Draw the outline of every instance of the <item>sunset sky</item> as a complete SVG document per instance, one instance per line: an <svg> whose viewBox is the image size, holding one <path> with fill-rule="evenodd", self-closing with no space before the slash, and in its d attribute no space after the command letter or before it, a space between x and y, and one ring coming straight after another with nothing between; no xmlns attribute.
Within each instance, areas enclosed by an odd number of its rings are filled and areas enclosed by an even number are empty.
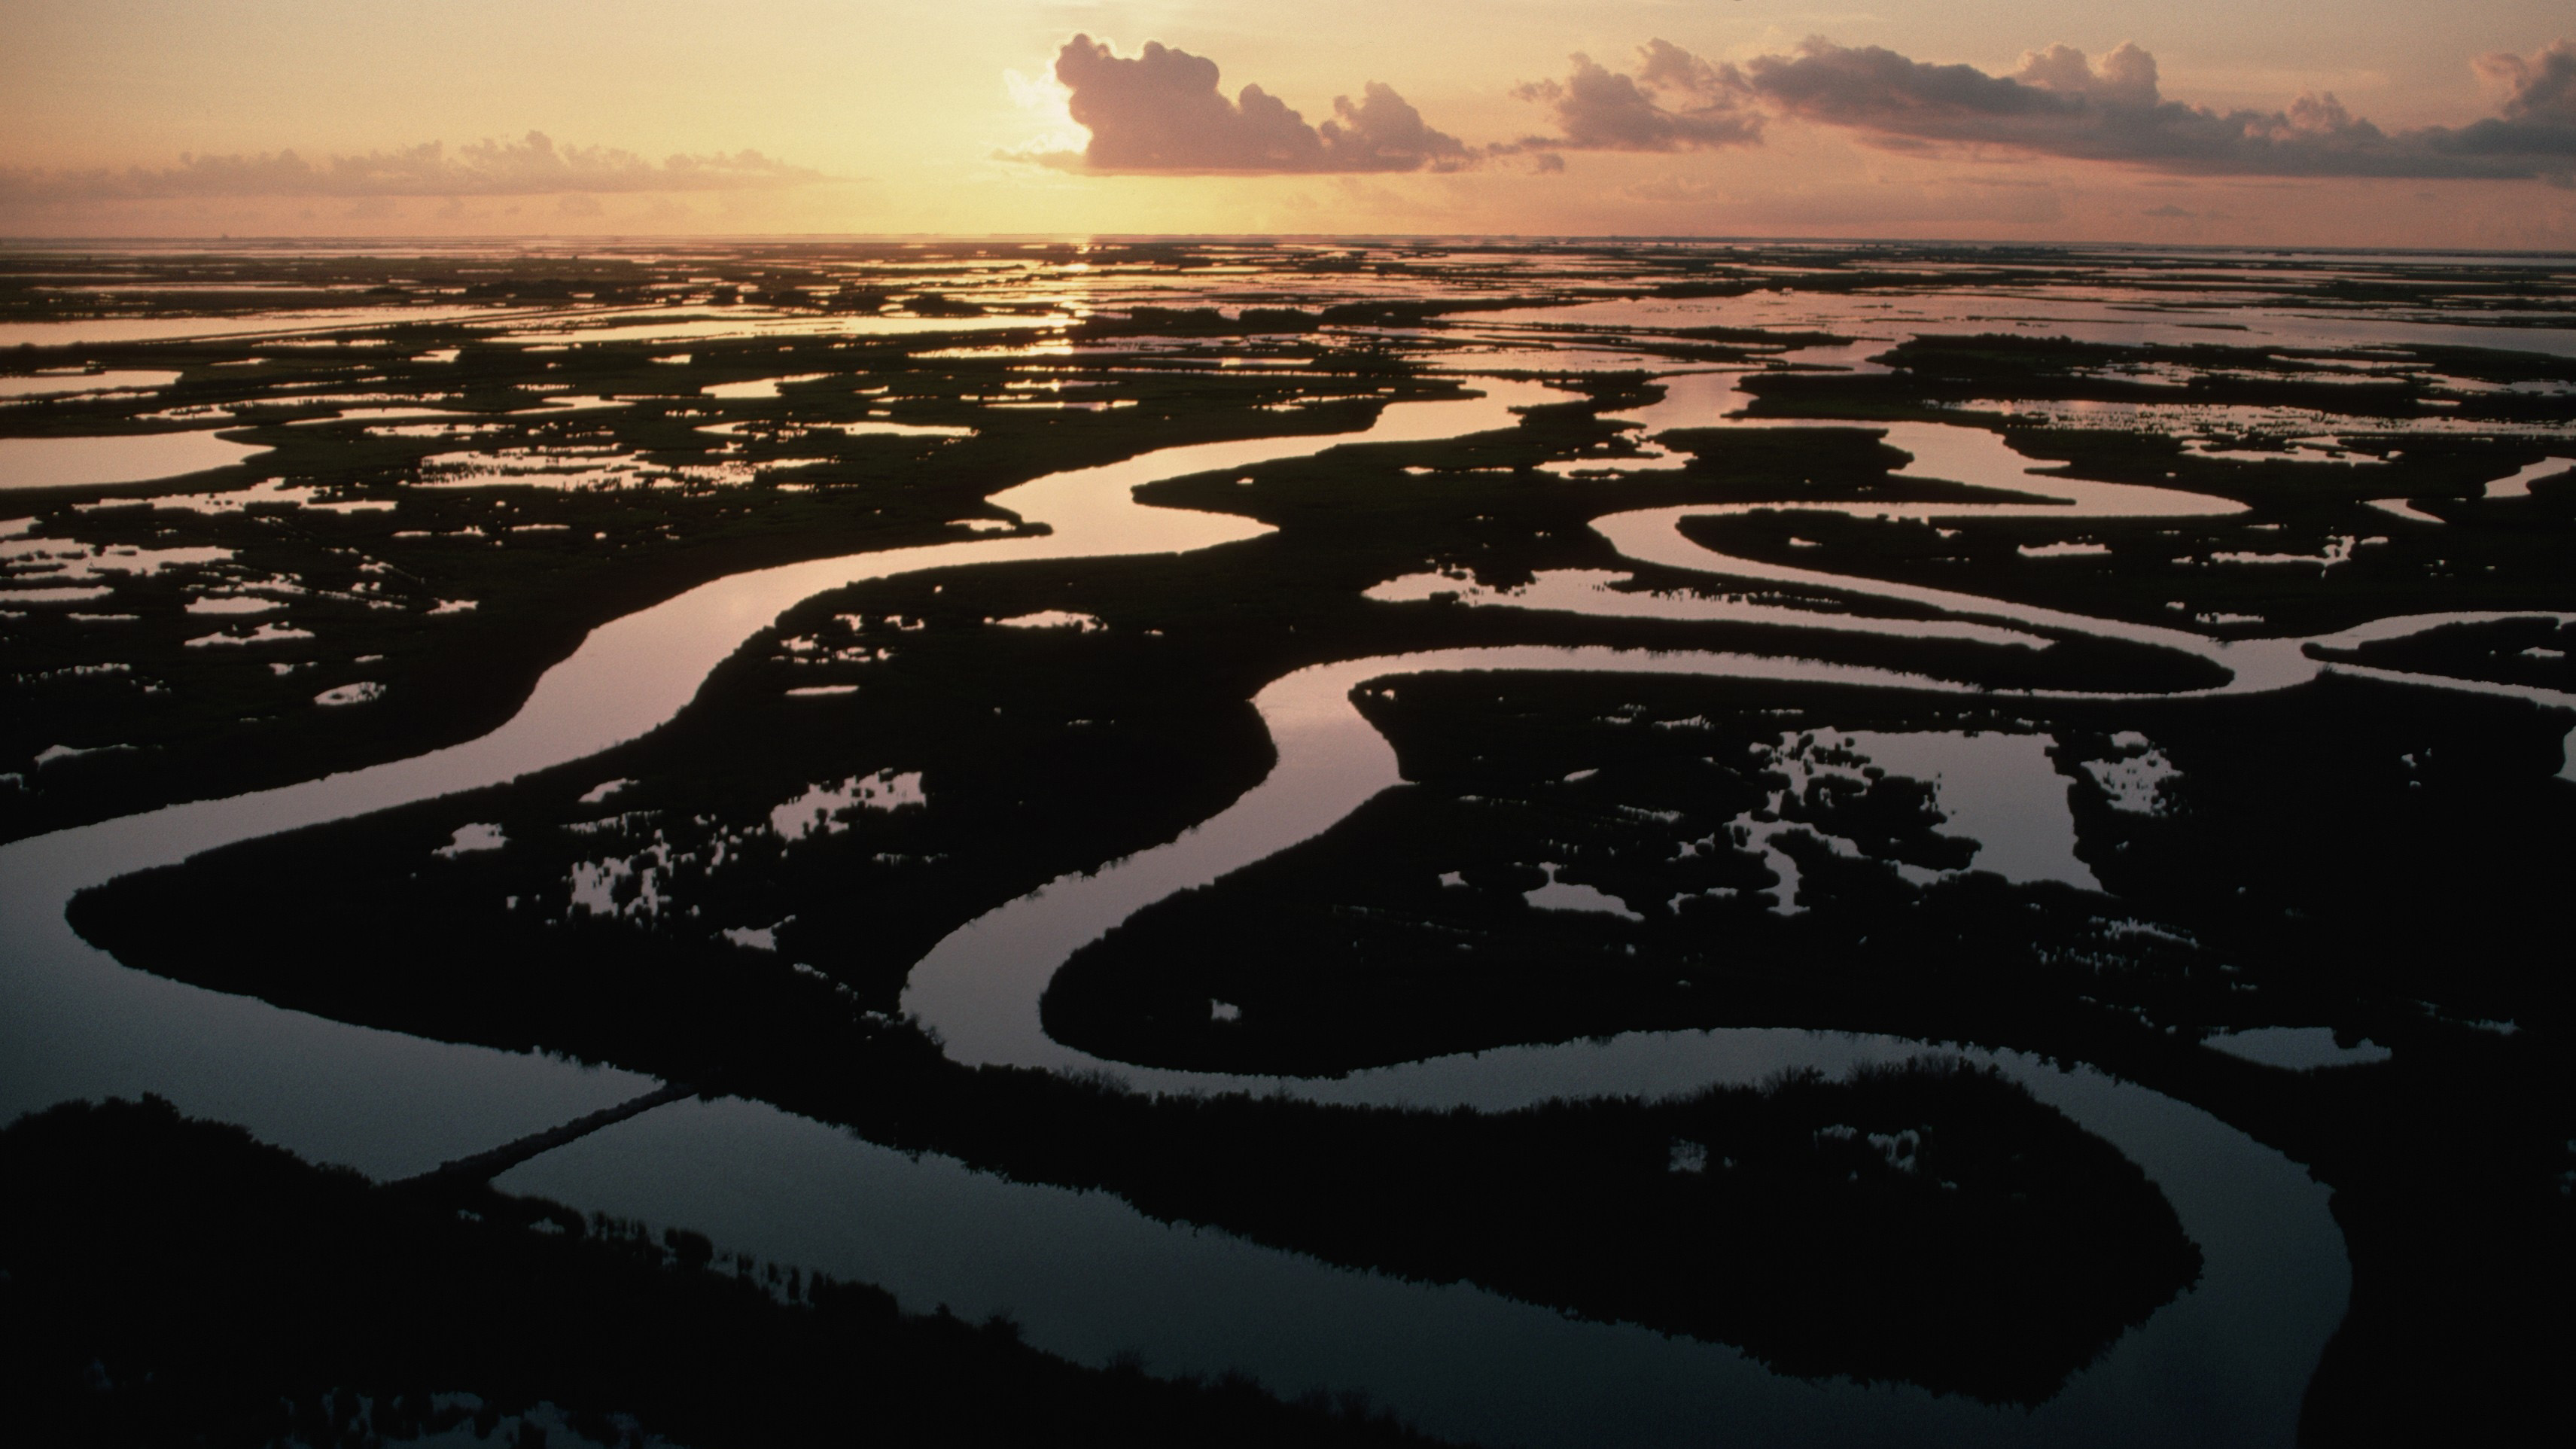
<svg viewBox="0 0 2576 1449"><path fill-rule="evenodd" d="M0 0L0 235L43 236L893 233L1456 233L1882 237L2528 248L2576 247L2576 16L2564 0L2162 0L2158 3L1744 0L1148 0L1144 3L916 3L477 0Z"/></svg>

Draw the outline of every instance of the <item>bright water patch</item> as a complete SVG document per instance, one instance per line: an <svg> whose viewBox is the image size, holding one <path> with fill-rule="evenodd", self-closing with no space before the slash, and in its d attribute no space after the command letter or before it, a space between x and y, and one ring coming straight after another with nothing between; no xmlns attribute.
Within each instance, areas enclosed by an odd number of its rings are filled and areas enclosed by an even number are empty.
<svg viewBox="0 0 2576 1449"><path fill-rule="evenodd" d="M1539 867L1548 876L1545 884L1524 893L1525 902L1534 908L1578 912L1609 914L1633 921L1642 920L1643 915L1628 908L1622 900L1590 886L1561 880L1558 874L1562 866L1548 861Z"/></svg>
<svg viewBox="0 0 2576 1449"><path fill-rule="evenodd" d="M84 512L136 509L214 514L243 512L255 505L277 505L340 514L389 511L397 506L391 499L324 499L324 485L291 485L282 479L267 479L243 488L196 494L160 494L137 498L114 498L77 506Z"/></svg>
<svg viewBox="0 0 2576 1449"><path fill-rule="evenodd" d="M818 785L771 811L770 828L787 841L800 840L813 833L832 834L847 831L849 814L860 809L889 812L904 808L927 806L921 771L898 773L889 768L864 776L852 776L837 785Z"/></svg>
<svg viewBox="0 0 2576 1449"><path fill-rule="evenodd" d="M953 425L909 424L877 420L866 420L826 426L851 437L942 438L959 438L976 436L977 430L971 427Z"/></svg>
<svg viewBox="0 0 2576 1449"><path fill-rule="evenodd" d="M780 385L817 381L833 375L828 373L810 373L790 376L720 384L711 384L701 389L703 395L715 399L774 399L780 397Z"/></svg>
<svg viewBox="0 0 2576 1449"><path fill-rule="evenodd" d="M242 647L270 643L310 639L316 637L311 631L276 623L267 623L241 633L225 632L194 637L185 641L185 647Z"/></svg>
<svg viewBox="0 0 2576 1449"><path fill-rule="evenodd" d="M1047 610L988 621L999 626L1024 629L1068 630L1079 633L1096 632L1107 627L1094 615L1061 610Z"/></svg>
<svg viewBox="0 0 2576 1449"><path fill-rule="evenodd" d="M212 546L179 547L158 549L122 544L99 545L73 539L18 536L0 540L0 568L13 584L85 582L105 577L129 578L152 577L174 569L200 568L233 559L234 549ZM191 608L190 612L214 612L219 610Z"/></svg>
<svg viewBox="0 0 2576 1449"><path fill-rule="evenodd" d="M380 330L404 325L503 316L531 316L540 314L477 306L449 306L347 308L225 316L190 316L100 318L70 321L0 323L0 348L23 346L48 347L195 339L302 335L326 331Z"/></svg>
<svg viewBox="0 0 2576 1449"><path fill-rule="evenodd" d="M112 370L94 373L48 373L0 377L0 399L47 398L113 392L153 391L167 386L180 378L180 372L152 370Z"/></svg>
<svg viewBox="0 0 2576 1449"><path fill-rule="evenodd" d="M453 858L466 854L500 849L507 843L503 828L494 823L470 823L455 829L448 845L434 850L431 854L444 858Z"/></svg>
<svg viewBox="0 0 2576 1449"><path fill-rule="evenodd" d="M2348 1047L2338 1044L2333 1028L2321 1027L2265 1027L2212 1035L2203 1041L2207 1046L2251 1062L2294 1071L2374 1063L2391 1058L2391 1051L2365 1038Z"/></svg>
<svg viewBox="0 0 2576 1449"><path fill-rule="evenodd" d="M755 466L732 459L709 464L663 464L650 461L640 453L611 446L545 448L532 446L438 455L420 465L415 486L435 488L534 487L564 492L688 486L737 486L751 482L758 475Z"/></svg>
<svg viewBox="0 0 2576 1449"><path fill-rule="evenodd" d="M1607 569L1540 570L1527 584L1498 588L1483 585L1462 574L1424 573L1400 576L1367 589L1363 597L1385 603L1440 601L1473 607L1499 607L1586 614L1590 616L1756 624L1914 638L1956 639L2019 648L2040 648L2048 642L2041 636L2001 627L1950 620L1904 620L1873 617L1764 601L1761 596L1744 593L1712 593L1691 589L1644 590L1622 587L1634 583L1634 575Z"/></svg>
<svg viewBox="0 0 2576 1449"><path fill-rule="evenodd" d="M49 585L0 588L0 603L13 605L81 603L106 598L114 592L109 586Z"/></svg>
<svg viewBox="0 0 2576 1449"><path fill-rule="evenodd" d="M105 486L152 481L236 465L266 450L262 446L228 441L212 431L85 437L0 438L0 491Z"/></svg>
<svg viewBox="0 0 2576 1449"><path fill-rule="evenodd" d="M2489 500L2529 497L2532 483L2576 468L2576 458L2550 457L2522 469L2510 476L2488 482L2482 495Z"/></svg>
<svg viewBox="0 0 2576 1449"><path fill-rule="evenodd" d="M2101 884L2075 854L2077 838L2068 797L2070 782L2056 771L2050 752L2056 744L2050 736L1996 733L1859 731L1846 734L1828 729L1785 739L1773 755L1774 764L1801 782L1830 773L1856 779L1870 766L1933 785L1938 806L1946 817L1941 833L1978 842L1969 870L1994 872L2017 884L2050 881L2099 892Z"/></svg>
<svg viewBox="0 0 2576 1449"><path fill-rule="evenodd" d="M734 337L826 337L893 336L1059 326L1074 319L1066 317L1005 315L953 318L934 318L876 315L826 315L762 312L751 308L675 309L649 319L495 332L493 340L538 345L608 342L679 342Z"/></svg>

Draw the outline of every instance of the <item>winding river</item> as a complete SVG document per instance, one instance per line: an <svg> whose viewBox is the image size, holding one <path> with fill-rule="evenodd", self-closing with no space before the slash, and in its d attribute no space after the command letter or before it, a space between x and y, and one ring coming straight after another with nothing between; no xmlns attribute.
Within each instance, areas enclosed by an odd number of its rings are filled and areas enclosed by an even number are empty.
<svg viewBox="0 0 2576 1449"><path fill-rule="evenodd" d="M1774 1376L1730 1349L1560 1316L1468 1287L1404 1284L1145 1219L1112 1198L1012 1184L886 1151L753 1103L678 1103L514 1168L502 1185L709 1231L727 1245L887 1283L911 1306L1015 1311L1033 1343L1091 1361L1137 1346L1159 1371L1248 1368L1277 1388L1365 1385L1428 1430L1527 1443L1592 1443L1612 1421L1629 1443L1699 1443L1730 1429L1759 1442L2289 1442L2308 1374L2343 1312L2350 1273L2321 1189L2297 1165L2197 1109L2098 1072L2007 1053L1975 1053L2122 1150L2158 1182L2207 1256L2204 1282L2137 1328L2038 1412L1996 1411L1902 1387L1822 1385ZM81 888L230 842L504 781L633 739L676 715L715 666L797 601L870 578L971 564L1195 551L1268 531L1234 516L1138 506L1136 484L1310 454L1337 445L1443 438L1514 425L1514 410L1554 396L1538 383L1485 379L1478 399L1390 405L1365 432L1171 448L1036 479L992 499L1042 531L820 560L724 577L599 628L491 735L419 757L254 794L169 808L0 847L0 1113L79 1096L155 1091L311 1156L395 1178L608 1105L651 1086L630 1074L356 1028L127 971L74 937L62 907ZM1676 1092L1801 1064L1829 1070L1917 1054L1920 1043L1777 1029L1654 1033L1407 1063L1328 1081L1246 1079L1100 1063L1044 1036L1036 1001L1063 959L1141 907L1311 838L1399 779L1394 753L1350 703L1357 685L1409 673L1500 669L1682 674L1964 692L1968 686L1914 675L1766 655L1527 647L1394 655L1316 665L1272 682L1255 701L1280 755L1268 780L1178 840L1046 886L958 929L917 966L905 1001L962 1062L1116 1071L1145 1092L1274 1088L1314 1099L1505 1108L1557 1095ZM1681 537L1678 520L1742 509L1699 506L1610 514L1593 525L1625 557L1705 574L1900 601L1976 621L1933 628L2008 646L2023 629L2184 649L2229 669L2228 690L2287 688L2319 673L2305 645L2393 636L2471 616L2389 621L2330 640L2211 641L2195 634L1723 556ZM1903 518L2215 516L2239 505L2185 492L2042 476L1984 429L1908 422L1887 431L1915 459L1903 473L2008 490L2010 502L1926 505L1803 505ZM1668 377L1665 401L1625 416L1643 429L1729 425L1736 376L1707 372ZM2351 669L2438 687L2509 693L2573 711L2576 697ZM1904 632L1922 624L1800 613L1798 625ZM1596 592L1590 612L1617 613L1625 596Z"/></svg>

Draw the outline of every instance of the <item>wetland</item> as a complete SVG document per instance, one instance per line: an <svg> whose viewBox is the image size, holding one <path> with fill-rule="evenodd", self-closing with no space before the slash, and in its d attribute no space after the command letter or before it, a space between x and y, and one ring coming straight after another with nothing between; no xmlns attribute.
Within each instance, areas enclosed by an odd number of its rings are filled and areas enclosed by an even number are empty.
<svg viewBox="0 0 2576 1449"><path fill-rule="evenodd" d="M2563 896L2576 847L2576 263L2563 258L1862 246L1215 242L0 250L0 1104L0 1300L28 1401L92 1443L546 1432L575 1444L774 1442L865 1418L1015 1443L1041 1425L1155 1442L1701 1443L1716 1423L1760 1444L2344 1443L2526 1418L2553 1393L2576 1212ZM227 1339L204 1315L276 1278L308 1285L260 1314L375 1322L402 1295L533 1299L593 1332ZM756 1364L756 1412L691 1399L673 1365Z"/></svg>

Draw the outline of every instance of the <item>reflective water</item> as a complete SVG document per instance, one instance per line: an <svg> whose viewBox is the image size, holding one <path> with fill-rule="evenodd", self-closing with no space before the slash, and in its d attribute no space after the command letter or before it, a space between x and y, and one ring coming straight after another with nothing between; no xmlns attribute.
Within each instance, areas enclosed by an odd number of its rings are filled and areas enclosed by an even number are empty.
<svg viewBox="0 0 2576 1449"><path fill-rule="evenodd" d="M752 1103L684 1103L639 1117L512 1170L498 1185L648 1219L695 1223L727 1245L888 1285L908 1308L1011 1314L1034 1345L1095 1364L1132 1349L1157 1373L1253 1371L1282 1391L1363 1386L1429 1432L1528 1446L1592 1446L1611 1424L1621 1442L1653 1447L1703 1445L1716 1424L1768 1445L2164 1444L2217 1432L2227 1443L2289 1443L2315 1348L2340 1317L2345 1267L2320 1188L2272 1152L2174 1102L2087 1070L2066 1073L2008 1056L1998 1062L2047 1101L2101 1131L2154 1176L2207 1256L2206 1281L2036 1412L2000 1411L1902 1386L1824 1388L1773 1374L1733 1350L1628 1326L1586 1322L1461 1285L1431 1286L1330 1269L1216 1232L1151 1222L1108 1195L1008 1182L930 1155L911 1157ZM1755 1080L1790 1065L1842 1066L1905 1055L1909 1045L1787 1031L1628 1036L1577 1050L1506 1051L1420 1064L1405 1099L1498 1109L1551 1097Z"/></svg>
<svg viewBox="0 0 2576 1449"><path fill-rule="evenodd" d="M2553 475L2560 475L2576 469L2576 458L2550 457L2522 469L2513 475L2488 482L2483 496L2490 500L2529 497L2532 483Z"/></svg>
<svg viewBox="0 0 2576 1449"><path fill-rule="evenodd" d="M1937 806L1948 819L1942 832L1978 843L1967 870L1994 872L2015 883L2054 881L2097 893L2102 885L2076 855L2077 835L2068 797L2071 783L2057 771L2050 754L2057 741L2044 734L1861 731L1845 734L1818 732L1818 748L1847 750L1859 759L1848 771L1872 764L1894 775L1934 783Z"/></svg>
<svg viewBox="0 0 2576 1449"><path fill-rule="evenodd" d="M602 630L546 678L512 725L473 744L371 771L0 848L0 898L8 901L15 999L93 998L101 979L127 977L67 936L57 911L71 887L216 842L493 779L592 752L668 717L707 670L782 607L840 579L970 558L1198 547L1260 527L1220 516L1138 508L1126 495L1135 483L1312 452L1316 439L1189 447L1039 480L996 496L996 504L1050 524L1051 535L874 555L737 576ZM1026 899L952 936L917 968L907 1005L942 1033L958 1059L1063 1067L1086 1063L1039 1032L1034 1004L1057 960L1142 904L1318 831L1396 778L1392 754L1349 705L1350 689L1372 677L1432 668L1524 668L1694 672L1940 687L1937 682L1879 671L1766 658L1521 649L1365 660L1301 671L1257 698L1282 754L1271 781L1181 841ZM1364 1074L1310 1088L1322 1100L1528 1099L1568 1070L1605 1088L1673 1091L1724 1076L1734 1044L1725 1033L1689 1035L1705 1046L1673 1056L1669 1039L1642 1057L1593 1046L1541 1049ZM161 1012L117 1010L79 1027L50 1012L21 1016L19 1024L80 1058L80 1073L45 1072L49 1054L18 1055L10 1099L27 1103L100 1087L101 1027L132 1040L202 1032L201 994L159 983ZM1510 404L1546 396L1531 384L1495 384L1485 400L1391 408L1368 438L1433 437L1508 422ZM243 1113L241 1073L220 1094L157 1068L141 1074L198 1111L222 1105L304 1150L344 1156L349 1146L276 1106ZM2260 1295L2292 1306L2316 1326L2290 1335L2311 1345L2340 1313L2340 1277L2326 1271L2295 1295ZM1721 1349L1696 1350L1729 1380L1800 1405L1813 1398ZM547 1099L595 1106L625 1090L614 1073L573 1073ZM2191 1113L2194 1158L2207 1160L2229 1130ZM1143 1073L1145 1086L1175 1090L1225 1084L1201 1075ZM1581 1335L1552 1316L1511 1309L1506 1315L1556 1336ZM1487 1296L1454 1290L1430 1296L1477 1316ZM451 1066L489 1081L488 1054L458 1053ZM2268 1231L2328 1245L2332 1231L2275 1224ZM690 1205L665 1198L635 1206L667 1221ZM381 1093L340 1085L344 1098L388 1106ZM2117 1113L2086 1124L2122 1142ZM1791 1054L1809 1064L1845 1054L1831 1047ZM300 1097L315 1084L301 1073L277 1085ZM1254 1361L1266 1378L1284 1383L1288 1364ZM1840 1423L1851 1408L1832 1408L1807 1423ZM1880 1043L1871 1055L1903 1054L1907 1043ZM387 1144L378 1140L364 1158L384 1162ZM2187 1218L2197 1241L2217 1230ZM991 1005L1015 999L1020 1005L995 1018ZM435 1161L415 1147L406 1165ZM1829 1403L1873 1404L1875 1393ZM2191 1323L2169 1311L2157 1323ZM629 1181L613 1200L647 1185Z"/></svg>
<svg viewBox="0 0 2576 1449"><path fill-rule="evenodd" d="M0 437L0 491L68 488L143 482L233 466L263 451L259 446L230 441L211 431L84 437Z"/></svg>
<svg viewBox="0 0 2576 1449"><path fill-rule="evenodd" d="M1411 574L1392 579L1366 590L1368 599L1390 603L1448 600L1463 605L1577 613L1595 616L1760 624L1836 632L1963 640L2025 649L2043 647L2047 641L2037 634L1962 621L1894 619L1830 613L1817 609L1756 602L1741 594L1714 595L1688 590L1641 591L1624 588L1635 576L1604 570L1543 570L1528 584L1496 588L1443 574Z"/></svg>
<svg viewBox="0 0 2576 1449"><path fill-rule="evenodd" d="M2392 1052L2364 1038L2347 1047L2338 1043L2334 1030L2326 1027L2260 1027L2210 1037L2208 1044L2219 1051L2261 1064L2296 1071L2386 1061Z"/></svg>
<svg viewBox="0 0 2576 1449"><path fill-rule="evenodd" d="M518 1167L502 1185L708 1231L728 1246L888 1283L912 1306L1013 1312L1036 1342L1092 1362L1137 1346L1158 1370L1250 1368L1278 1388L1365 1386L1428 1429L1531 1443L1594 1443L1611 1422L1633 1443L1694 1443L1721 1421L1766 1442L2287 1442L2309 1371L2344 1307L2350 1276L2322 1190L2291 1161L2198 1109L2089 1069L1974 1053L2111 1142L2149 1172L2206 1255L2207 1275L2036 1413L2000 1413L1910 1389L1824 1387L1774 1376L1730 1349L1565 1318L1472 1288L1406 1285L1146 1219L1113 1198L1007 1183L932 1157L907 1158L752 1103L677 1104ZM70 935L61 905L79 887L210 846L483 784L591 755L671 719L715 667L793 603L851 582L955 565L1182 552L1260 536L1266 526L1240 517L1136 505L1135 484L1304 456L1337 444L1439 438L1514 425L1513 409L1566 398L1535 382L1486 378L1470 401L1389 406L1365 434L1182 446L1037 478L988 500L1038 530L761 569L720 578L595 630L499 731L413 759L272 791L156 812L0 847L0 1111L77 1095L156 1090L312 1155L398 1176L636 1094L631 1075L349 1028L123 971ZM1798 568L1727 553L1683 536L1682 521L1800 511L1932 525L2062 521L2066 537L2022 548L2038 558L2088 553L2087 521L2227 519L2243 505L2186 490L2061 477L1979 426L1864 423L1912 459L1894 478L1970 484L1984 496L1945 503L1737 503L1605 512L1591 527L1625 558L1726 582L1642 592L1608 569L1550 570L1513 589L1417 571L1368 590L1390 609L1445 595L1469 606L1955 640L2020 651L2066 636L2171 648L2221 665L2233 694L2303 684L2329 669L2576 710L2562 693L2319 662L2307 647L2403 637L2450 622L2536 616L2451 614L2387 620L2322 638L2237 640L1838 572L1829 548ZM959 929L915 967L906 1001L960 1062L1116 1071L1140 1091L1227 1090L1245 1079L1102 1062L1046 1037L1036 1001L1062 960L1145 905L1311 838L1399 779L1394 752L1351 703L1354 688L1408 674L1501 670L1722 677L1966 695L1962 681L1771 654L1509 646L1336 659L1273 680L1254 700L1279 756L1264 783L1174 842L1058 880ZM1872 337L1859 345L1764 350L1795 366L1868 371L1867 357L1916 330L2002 327L2124 341L2205 341L2213 316L2276 342L2495 340L2498 328L2233 306L2211 311L2072 285L2054 294L1616 300L1483 313L1418 352L1424 366L1463 373L1655 370L1661 400L1621 412L1647 457L1558 459L1559 475L1674 470L1683 459L1653 439L1672 428L1813 426L1742 418L1741 367L1672 366L1642 344L1567 338L1570 327L1835 326ZM1779 1069L1904 1059L1919 1042L1750 1029L1653 1033L1413 1062L1332 1079L1256 1083L1321 1101L1506 1108L1561 1095L1668 1094ZM1931 781L1949 831L1979 843L1972 869L2093 890L2046 735L1873 730L1831 741L1893 773ZM738 334L885 335L1064 325L1072 314L951 320L675 309L526 329L527 313L457 308L504 327L493 340L542 345ZM451 453L420 481L588 486L639 470L627 453ZM884 771L812 782L773 825L800 838L861 810L936 809L917 776ZM2320 1049L2308 1027L2221 1037L2216 1049L2287 1067L2369 1060L2366 1047ZM2118 807L2152 811L2170 770L2143 735L2103 778ZM1218 279L1100 278L1088 298L1194 289L1229 303ZM1853 601L1831 612L1723 589L1751 583ZM1597 901L1551 875L1536 905L1598 909ZM2513 346L2566 355L2572 334L2517 327ZM1090 616L1046 610L994 622L1082 631ZM217 326L338 326L337 313L226 320ZM710 396L779 399L782 377L709 389ZM1921 622L1848 612L1874 599L1943 615ZM2498 481L2492 496L2520 497L2555 461ZM466 826L445 849L488 849L498 828ZM1006 343L1015 357L1070 356L1070 343ZM1346 292L1404 292L1357 277Z"/></svg>
<svg viewBox="0 0 2576 1449"><path fill-rule="evenodd" d="M859 579L971 563L1199 547L1258 534L1262 526L1232 517L1139 507L1128 495L1135 483L1300 454L1354 438L1427 437L1511 424L1510 404L1539 397L1538 388L1503 383L1484 399L1394 408L1363 434L1191 446L1037 480L997 495L995 502L1053 526L1054 533L946 544L790 565L721 579L594 631L572 657L548 672L511 723L478 740L404 761L232 799L185 805L0 846L0 976L12 1010L0 1018L0 1111L15 1113L73 1096L160 1091L190 1110L248 1123L265 1138L318 1157L397 1177L636 1095L645 1086L630 1074L422 1042L335 1024L125 971L70 933L62 906L80 888L221 844L485 784L588 756L666 721L694 694L705 675L791 603Z"/></svg>
<svg viewBox="0 0 2576 1449"><path fill-rule="evenodd" d="M92 373L74 370L66 373L0 376L0 398L29 398L79 395L102 392L155 390L177 381L181 374L174 371L140 370L108 370Z"/></svg>
<svg viewBox="0 0 2576 1449"><path fill-rule="evenodd" d="M544 309L513 312L486 306L373 307L277 312L218 317L112 317L73 321L0 323L0 347L61 347L94 344L221 338L284 337L320 332L369 331L416 323L546 315Z"/></svg>

